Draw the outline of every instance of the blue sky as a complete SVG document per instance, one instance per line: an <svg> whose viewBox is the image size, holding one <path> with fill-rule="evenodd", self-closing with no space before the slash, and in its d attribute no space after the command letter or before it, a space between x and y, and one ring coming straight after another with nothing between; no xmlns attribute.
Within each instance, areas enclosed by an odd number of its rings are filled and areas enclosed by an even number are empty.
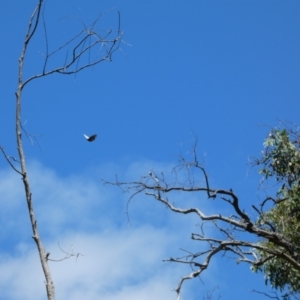
<svg viewBox="0 0 300 300"><path fill-rule="evenodd" d="M265 137L271 127L278 125L278 119L299 123L300 61L300 3L296 1L195 1L137 1L47 0L45 12L50 49L82 28L78 19L89 25L101 13L105 13L99 24L98 29L117 28L117 11L121 13L121 27L124 31L123 42L110 63L103 63L76 75L62 76L57 75L32 82L24 89L22 117L26 130L37 137L38 145L25 140L25 147L33 189L33 195L42 237L54 258L62 257L58 243L66 249L72 248L84 256L51 265L58 299L120 299L176 299L173 289L182 275L186 275L190 270L182 266L161 263L164 258L183 255L179 248L194 250L201 246L193 244L189 238L199 220L194 217L174 215L152 199L143 197L137 198L130 205L131 221L129 225L125 213L127 196L115 188L103 186L100 179L113 180L116 173L123 180L137 180L151 169L169 171L177 162L176 154L187 154L197 135L199 156L204 160L214 187L231 188L240 196L243 208L250 212L251 203L259 203L258 190L259 178L248 163L250 157L259 155ZM0 284L4 299L20 299L31 299L33 292L40 299L44 299L45 293L35 246L32 240L20 178L0 159L1 240L0 257L1 270ZM15 92L17 87L17 65L29 18L37 1L3 2L0 13L2 46L0 55L1 75L0 145L12 156L17 156L14 131ZM260 299L259 295L250 294L251 289L265 290L263 276L251 274L248 266L237 266L233 260L217 259L203 276L203 283L197 279L184 285L182 299L202 299L207 291L217 286L222 299ZM45 50L42 26L30 46L25 66L25 77L40 71ZM208 212L217 212L221 206L204 200L201 208ZM99 134L95 143L86 143L83 134ZM191 205L199 205L197 197L186 201ZM52 62L60 63L63 56Z"/></svg>

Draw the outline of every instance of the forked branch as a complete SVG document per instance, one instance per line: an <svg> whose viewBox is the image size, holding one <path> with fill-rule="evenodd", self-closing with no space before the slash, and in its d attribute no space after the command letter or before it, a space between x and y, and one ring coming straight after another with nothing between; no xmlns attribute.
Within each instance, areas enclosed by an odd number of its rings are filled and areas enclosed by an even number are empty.
<svg viewBox="0 0 300 300"><path fill-rule="evenodd" d="M75 74L85 69L96 65L105 61L112 61L113 53L119 49L122 41L123 32L121 29L121 17L118 11L117 30L110 29L101 34L97 31L96 26L99 22L102 15L101 15L93 22L91 26L87 26L81 21L84 28L63 44L53 51L49 52L49 48L48 35L45 21L43 15L43 22L46 44L46 48L44 62L42 72L34 75L26 79L24 79L20 87L21 91L30 81L56 73L66 75ZM23 61L27 48L27 46L33 35L40 19L41 11L41 7L43 0L40 0L39 4L32 16L30 20L30 25L27 32L21 58ZM59 66L48 69L49 61L63 52L61 51L65 51L65 62ZM34 29L31 30L33 20L35 20ZM67 54L71 52L71 56Z"/></svg>

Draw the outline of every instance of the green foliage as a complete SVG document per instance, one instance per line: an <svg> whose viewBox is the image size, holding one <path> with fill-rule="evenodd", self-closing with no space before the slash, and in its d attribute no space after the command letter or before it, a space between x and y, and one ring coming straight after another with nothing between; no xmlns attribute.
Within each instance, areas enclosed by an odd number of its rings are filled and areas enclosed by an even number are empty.
<svg viewBox="0 0 300 300"><path fill-rule="evenodd" d="M299 263L300 261L300 134L298 130L286 129L275 129L271 131L264 144L265 148L262 158L256 161L257 165L262 166L260 172L264 177L265 182L270 183L275 182L278 189L275 197L267 197L262 204L262 213L257 222L260 227L277 233L288 243L292 246L293 252L288 254ZM266 282L271 284L274 288L282 290L287 287L292 293L300 293L300 271L296 269L293 265L282 257L274 256L262 251L258 251L259 257L267 260L263 265L253 267L254 271L260 270L265 273ZM260 243L272 250L275 246L277 250L282 247L283 253L288 251L285 248L266 240ZM263 208L272 202L271 208L264 212Z"/></svg>

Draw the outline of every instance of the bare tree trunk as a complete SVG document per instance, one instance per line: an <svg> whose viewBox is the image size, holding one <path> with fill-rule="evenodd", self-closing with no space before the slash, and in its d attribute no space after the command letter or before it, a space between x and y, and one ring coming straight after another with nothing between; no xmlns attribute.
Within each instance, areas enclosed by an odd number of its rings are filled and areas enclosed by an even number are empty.
<svg viewBox="0 0 300 300"><path fill-rule="evenodd" d="M51 300L55 298L55 292L54 285L49 268L47 259L49 255L46 252L41 240L38 230L37 222L35 218L32 197L29 180L26 169L26 162L22 142L22 138L20 118L21 110L21 97L20 84L18 90L16 94L16 102L17 100L16 109L16 130L18 150L19 155L20 159L22 178L24 185L27 203L33 234L33 238L37 246L42 267L45 276L46 282L46 287L48 299ZM20 58L20 68L21 70L23 61Z"/></svg>
<svg viewBox="0 0 300 300"><path fill-rule="evenodd" d="M24 185L26 198L33 234L33 238L37 246L42 267L46 281L47 296L49 300L54 300L55 296L55 290L54 285L48 263L48 259L49 254L47 254L41 240L38 230L37 221L34 214L34 210L31 190L26 168L26 163L22 140L21 109L21 100L23 85L23 71L25 54L27 49L27 46L37 27L41 11L41 8L43 0L39 0L39 2L35 10L30 19L29 27L26 35L24 44L21 55L19 59L19 65L18 88L16 94L16 131L18 154L19 154L21 169L22 180ZM35 16L36 17L33 30L31 31L32 22Z"/></svg>

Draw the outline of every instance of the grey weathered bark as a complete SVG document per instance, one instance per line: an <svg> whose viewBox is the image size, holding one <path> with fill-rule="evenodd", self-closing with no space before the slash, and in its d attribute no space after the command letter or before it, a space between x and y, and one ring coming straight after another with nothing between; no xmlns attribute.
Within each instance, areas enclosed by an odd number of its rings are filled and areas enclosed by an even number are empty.
<svg viewBox="0 0 300 300"><path fill-rule="evenodd" d="M46 282L46 286L47 296L49 300L55 299L55 292L54 285L48 263L48 256L46 252L40 237L39 233L36 219L34 213L33 201L30 186L28 175L27 173L25 156L23 148L22 139L21 117L22 91L24 86L23 79L23 73L24 61L26 53L27 47L31 39L34 34L38 24L41 12L42 0L40 0L30 19L28 28L25 39L24 44L21 55L19 59L19 67L18 86L16 94L16 131L18 154L19 154L21 169L22 180L24 185L25 193L28 209L33 234L33 238L37 246L42 267L45 276ZM33 23L35 17L36 18L34 24ZM33 25L33 30L31 30L32 26Z"/></svg>

